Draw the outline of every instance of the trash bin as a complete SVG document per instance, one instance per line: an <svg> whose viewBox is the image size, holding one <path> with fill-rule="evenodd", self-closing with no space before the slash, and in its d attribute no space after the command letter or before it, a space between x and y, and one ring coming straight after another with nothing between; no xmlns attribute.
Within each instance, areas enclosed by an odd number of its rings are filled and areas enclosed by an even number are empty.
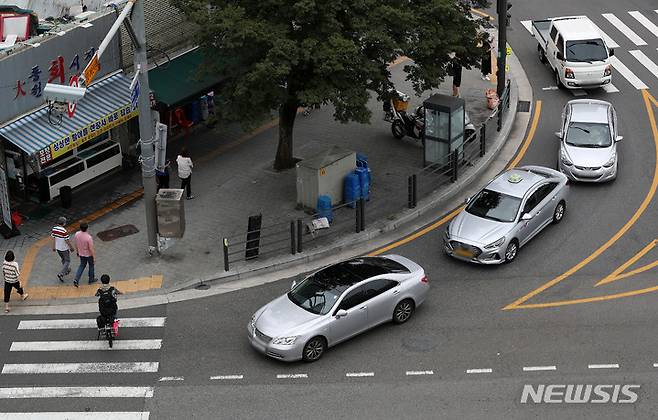
<svg viewBox="0 0 658 420"><path fill-rule="evenodd" d="M70 186L64 186L60 187L59 192L62 207L66 209L70 208L72 204L72 190Z"/></svg>

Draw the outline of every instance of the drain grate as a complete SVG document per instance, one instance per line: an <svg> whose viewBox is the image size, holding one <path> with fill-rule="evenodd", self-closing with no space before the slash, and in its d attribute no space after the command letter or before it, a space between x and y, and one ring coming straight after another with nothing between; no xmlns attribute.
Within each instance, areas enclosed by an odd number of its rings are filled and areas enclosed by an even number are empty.
<svg viewBox="0 0 658 420"><path fill-rule="evenodd" d="M530 108L530 102L528 101L518 101L517 113L518 112L529 112Z"/></svg>
<svg viewBox="0 0 658 420"><path fill-rule="evenodd" d="M133 225L124 225L115 228L100 232L97 235L101 240L106 242L108 241L112 241L116 239L134 234L140 231Z"/></svg>

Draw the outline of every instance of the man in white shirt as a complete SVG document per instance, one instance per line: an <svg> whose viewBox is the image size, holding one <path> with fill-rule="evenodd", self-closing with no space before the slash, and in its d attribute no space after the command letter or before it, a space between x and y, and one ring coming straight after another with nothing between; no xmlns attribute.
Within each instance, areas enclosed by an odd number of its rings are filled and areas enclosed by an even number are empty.
<svg viewBox="0 0 658 420"><path fill-rule="evenodd" d="M191 158L189 157L189 153L185 147L183 147L180 153L177 157L178 175L181 180L181 189L186 189L186 195L188 200L195 198L195 196L191 194L191 179L193 164Z"/></svg>

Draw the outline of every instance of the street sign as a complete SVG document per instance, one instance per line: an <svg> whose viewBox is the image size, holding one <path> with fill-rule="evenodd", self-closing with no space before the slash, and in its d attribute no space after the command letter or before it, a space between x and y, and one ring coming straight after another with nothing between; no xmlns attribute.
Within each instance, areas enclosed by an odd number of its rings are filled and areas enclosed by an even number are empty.
<svg viewBox="0 0 658 420"><path fill-rule="evenodd" d="M98 56L98 53L95 53L93 57L87 65L83 71L83 74L85 85L89 86L96 75L100 69L100 64Z"/></svg>
<svg viewBox="0 0 658 420"><path fill-rule="evenodd" d="M139 80L135 78L136 82L132 87L131 90L131 104L133 109L137 108L140 94L140 89L141 91Z"/></svg>

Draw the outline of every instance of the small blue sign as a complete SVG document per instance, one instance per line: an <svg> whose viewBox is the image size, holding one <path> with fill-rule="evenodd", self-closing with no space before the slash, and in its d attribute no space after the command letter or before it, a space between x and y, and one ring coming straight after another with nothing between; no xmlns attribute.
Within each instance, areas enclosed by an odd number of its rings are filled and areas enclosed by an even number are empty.
<svg viewBox="0 0 658 420"><path fill-rule="evenodd" d="M137 108L140 94L140 84L138 79L136 79L136 83L134 83L134 85L131 91L131 104L133 109Z"/></svg>

